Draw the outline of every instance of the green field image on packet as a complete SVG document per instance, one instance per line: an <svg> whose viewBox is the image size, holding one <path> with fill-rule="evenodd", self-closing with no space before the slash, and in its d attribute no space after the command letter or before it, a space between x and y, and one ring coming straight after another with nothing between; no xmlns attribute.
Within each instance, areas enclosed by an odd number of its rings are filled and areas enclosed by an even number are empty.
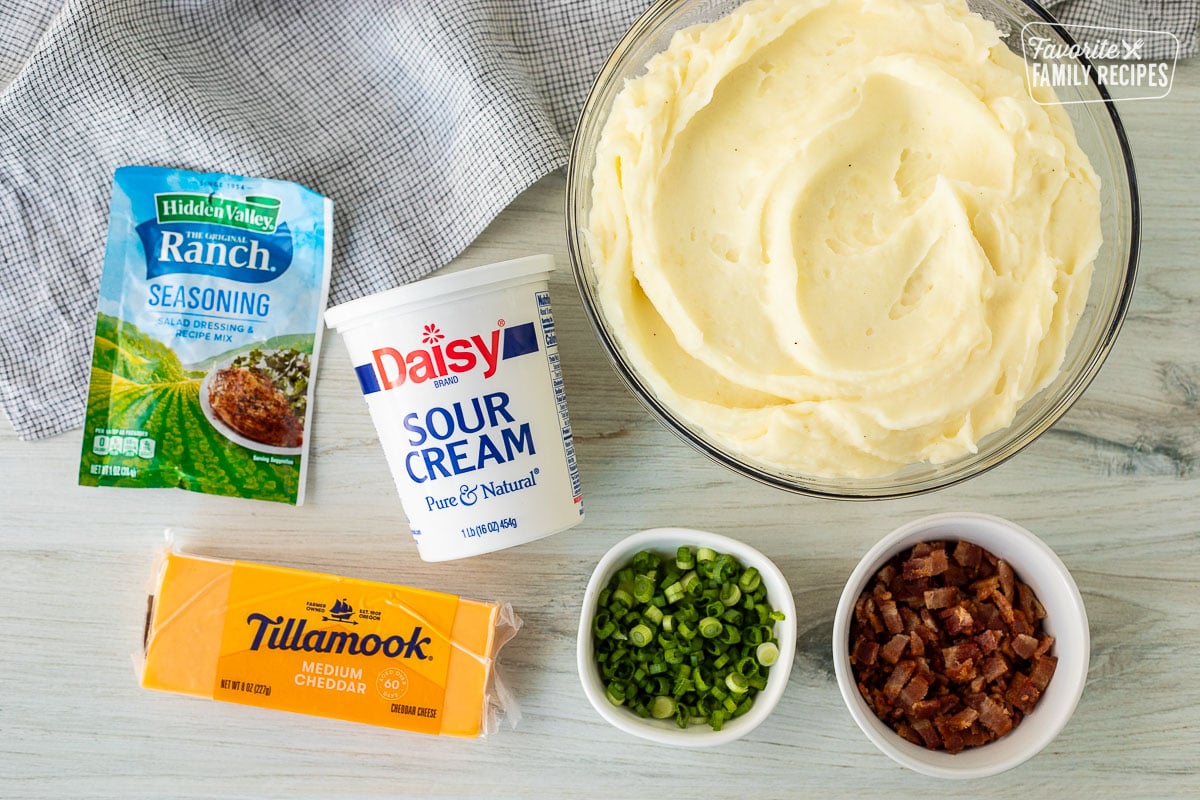
<svg viewBox="0 0 1200 800"><path fill-rule="evenodd" d="M80 485L183 489L205 493L298 504L303 502L313 395L324 309L328 292L332 242L332 202L293 182L145 166L116 169L98 308L79 476Z"/></svg>

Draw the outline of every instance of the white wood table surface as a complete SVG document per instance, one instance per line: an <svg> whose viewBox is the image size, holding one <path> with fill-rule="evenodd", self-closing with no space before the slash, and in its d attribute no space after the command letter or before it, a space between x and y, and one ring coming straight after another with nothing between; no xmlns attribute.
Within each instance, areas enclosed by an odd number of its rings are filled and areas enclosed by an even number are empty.
<svg viewBox="0 0 1200 800"><path fill-rule="evenodd" d="M1173 91L1166 99L1119 104L1135 154L1142 196L1144 244L1136 293L1122 334L1098 378L1074 408L1038 441L1002 467L959 486L915 499L861 503L809 499L762 486L713 464L660 426L618 382L589 327L570 275L563 229L564 178L552 175L521 196L453 266L465 267L541 251L558 257L552 292L587 510L587 521L570 532L496 554L432 565L419 559L340 337L326 337L317 395L308 501L301 509L166 490L84 489L76 485L80 432L32 443L19 442L6 422L0 431L0 798L369 797L886 797L971 796L1020 798L1200 796L1200 304L1200 268L1195 257L1200 229L1200 59L1180 64ZM858 557L891 528L921 515L950 510L986 511L1016 520L1042 537L1072 569L1092 622L1092 668L1072 722L1040 756L996 778L962 784L926 778L896 765L876 750L852 722L834 683L830 643L833 609ZM167 526L191 528L198 551L512 601L526 625L501 654L502 669L521 702L521 723L486 740L443 739L140 690L131 658L140 646L151 563ZM799 646L786 695L773 715L747 738L713 750L677 750L636 740L602 722L584 698L574 667L575 631L582 592L594 563L619 537L662 524L706 528L738 537L773 557L791 582L798 608Z"/></svg>

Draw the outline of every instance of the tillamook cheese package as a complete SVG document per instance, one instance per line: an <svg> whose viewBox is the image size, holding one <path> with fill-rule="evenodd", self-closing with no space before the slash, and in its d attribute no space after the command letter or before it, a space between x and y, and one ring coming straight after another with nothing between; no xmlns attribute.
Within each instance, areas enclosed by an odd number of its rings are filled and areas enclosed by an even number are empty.
<svg viewBox="0 0 1200 800"><path fill-rule="evenodd" d="M332 240L332 203L314 192L291 182L133 165L116 170L100 291L79 478L84 486L167 487L299 504L303 499L315 372L328 287Z"/></svg>
<svg viewBox="0 0 1200 800"><path fill-rule="evenodd" d="M431 734L476 737L493 732L502 713L515 720L516 709L495 675L495 655L521 624L509 606L420 589L285 568L191 556L169 549L162 554L151 589L141 681L144 687L269 708L348 720Z"/></svg>

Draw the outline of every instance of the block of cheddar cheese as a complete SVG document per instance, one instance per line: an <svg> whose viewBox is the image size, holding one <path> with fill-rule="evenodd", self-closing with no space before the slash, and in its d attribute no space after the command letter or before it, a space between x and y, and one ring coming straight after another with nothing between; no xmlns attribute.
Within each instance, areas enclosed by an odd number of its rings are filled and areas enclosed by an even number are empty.
<svg viewBox="0 0 1200 800"><path fill-rule="evenodd" d="M439 592L292 569L187 555L172 550L162 554L153 583L147 620L141 681L144 687L245 704L387 726L424 733L470 737L488 734L505 705L496 687L495 660L499 649L515 632L520 623L507 605L471 600Z"/></svg>

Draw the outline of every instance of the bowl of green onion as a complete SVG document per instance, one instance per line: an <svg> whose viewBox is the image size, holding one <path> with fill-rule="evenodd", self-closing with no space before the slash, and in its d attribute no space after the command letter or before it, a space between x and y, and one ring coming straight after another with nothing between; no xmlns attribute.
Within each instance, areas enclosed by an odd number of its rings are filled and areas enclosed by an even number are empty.
<svg viewBox="0 0 1200 800"><path fill-rule="evenodd" d="M735 539L709 532L683 528L658 528L633 534L612 547L597 564L584 594L577 641L577 662L583 690L602 718L625 732L663 744L696 747L716 746L742 737L763 722L780 699L788 681L796 645L796 613L791 589L779 569L761 552Z"/></svg>

